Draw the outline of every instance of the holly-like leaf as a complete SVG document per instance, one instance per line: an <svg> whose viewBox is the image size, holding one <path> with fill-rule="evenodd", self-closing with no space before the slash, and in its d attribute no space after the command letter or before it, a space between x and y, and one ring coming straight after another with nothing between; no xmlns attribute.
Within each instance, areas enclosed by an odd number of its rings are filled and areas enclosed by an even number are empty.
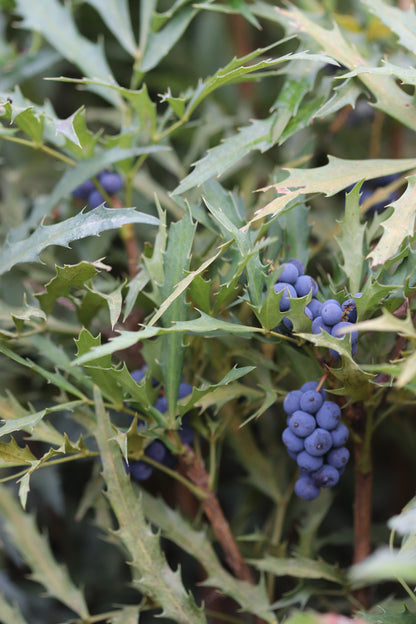
<svg viewBox="0 0 416 624"><path fill-rule="evenodd" d="M236 579L227 572L221 565L205 531L196 531L189 522L178 511L171 509L164 501L155 498L143 490L142 497L144 511L148 519L162 529L164 535L198 560L205 570L208 576L203 582L203 586L219 588L223 594L230 597L238 603L243 611L255 614L264 621L271 624L277 622L269 603L263 581L256 586Z"/></svg>
<svg viewBox="0 0 416 624"><path fill-rule="evenodd" d="M394 160L384 159L350 160L343 159L328 155L328 164L320 167L308 169L286 169L288 176L281 181L261 190L268 190L275 187L278 197L262 208L257 211L251 222L262 219L268 215L276 216L294 207L291 201L303 195L314 193L323 193L327 196L332 196L364 179L369 179L400 172L416 167L416 159L398 159Z"/></svg>
<svg viewBox="0 0 416 624"><path fill-rule="evenodd" d="M86 213L82 212L75 216L59 223L46 226L42 224L26 240L13 241L7 240L0 253L0 275L9 270L18 263L27 262L40 262L39 253L51 245L67 246L72 241L98 235L103 231L119 228L126 223L144 223L150 225L158 225L158 220L154 217L137 211L131 208L119 209L109 209L103 206L99 207Z"/></svg>
<svg viewBox="0 0 416 624"><path fill-rule="evenodd" d="M92 78L100 78L106 80L110 77L114 80L111 70L105 58L102 44L93 43L79 33L73 19L70 5L61 5L57 0L42 0L42 2L33 2L29 0L16 0L16 10L24 18L19 26L39 33L65 58L77 65L86 76ZM103 89L95 86L94 90L113 105L120 106L121 101L118 95L112 91Z"/></svg>
<svg viewBox="0 0 416 624"><path fill-rule="evenodd" d="M4 596L0 594L0 611L3 623L4 624L28 624L27 620L25 620L17 604L12 604L8 602Z"/></svg>
<svg viewBox="0 0 416 624"><path fill-rule="evenodd" d="M382 265L393 257L399 250L403 242L409 238L414 236L415 230L416 204L416 175L413 175L408 178L408 185L402 196L397 200L389 204L393 209L393 213L381 224L384 231L379 241L375 247L367 256L372 262L372 266L375 267Z"/></svg>
<svg viewBox="0 0 416 624"><path fill-rule="evenodd" d="M343 573L335 566L318 559L318 560L309 559L305 557L288 558L287 559L268 556L259 560L251 560L251 563L258 569L266 572L270 572L277 576L292 576L298 578L324 579L342 585L346 585L346 579Z"/></svg>
<svg viewBox="0 0 416 624"><path fill-rule="evenodd" d="M175 572L170 568L160 547L160 537L154 533L146 521L141 499L134 490L123 464L121 452L116 440L112 439L115 433L104 407L99 392L95 388L94 395L97 418L97 426L96 435L103 465L103 474L107 489L107 495L119 525L117 535L129 553L131 565L134 575L134 583L140 591L153 599L162 609L165 616L180 624L205 624L206 621L201 609L197 607L193 596L186 591L181 581L179 569Z"/></svg>
<svg viewBox="0 0 416 624"><path fill-rule="evenodd" d="M111 31L125 50L134 57L137 53L137 48L132 29L127 0L85 0L96 9L107 26Z"/></svg>
<svg viewBox="0 0 416 624"><path fill-rule="evenodd" d="M56 266L56 276L45 285L46 292L35 295L37 298L43 311L48 315L52 312L56 300L60 297L67 297L72 288L79 288L85 285L86 282L99 273L100 270L110 270L110 268L100 262L92 263L83 261L75 265L66 265L63 267Z"/></svg>
<svg viewBox="0 0 416 624"><path fill-rule="evenodd" d="M341 249L344 260L342 267L344 272L348 277L349 283L349 291L355 293L359 291L363 274L363 246L366 226L360 222L360 213L359 196L360 186L356 185L346 196L344 218L340 221L341 233L336 239Z"/></svg>
<svg viewBox="0 0 416 624"><path fill-rule="evenodd" d="M65 567L56 562L46 536L38 530L35 519L29 514L24 512L13 497L10 491L5 487L0 485L0 511L6 525L7 532L14 545L18 550L26 563L32 570L31 578L42 585L50 596L54 597L76 613L83 619L89 619L89 614L83 594L73 583Z"/></svg>
<svg viewBox="0 0 416 624"><path fill-rule="evenodd" d="M373 613L365 612L361 612L357 613L364 623L373 624L414 624L415 616L414 612L409 611L406 606L399 612L387 607L387 608L382 605L377 605L373 610L372 608Z"/></svg>
<svg viewBox="0 0 416 624"><path fill-rule="evenodd" d="M0 468L5 468L28 464L32 462L36 462L37 458L32 453L28 446L20 447L14 438L11 438L10 442L0 442Z"/></svg>
<svg viewBox="0 0 416 624"><path fill-rule="evenodd" d="M386 2L379 0L363 0L363 4L367 6L371 13L372 13L399 38L399 43L408 50L416 55L416 16L414 7L410 6L406 11L404 8L397 8L390 5Z"/></svg>

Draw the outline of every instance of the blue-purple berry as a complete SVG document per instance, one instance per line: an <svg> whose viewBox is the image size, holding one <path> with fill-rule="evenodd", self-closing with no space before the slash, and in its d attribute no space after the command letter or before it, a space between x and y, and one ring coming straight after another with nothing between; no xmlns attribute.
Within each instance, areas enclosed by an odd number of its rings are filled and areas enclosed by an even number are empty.
<svg viewBox="0 0 416 624"><path fill-rule="evenodd" d="M281 266L282 270L278 278L278 282L283 283L287 283L294 284L298 278L299 274L298 270L295 265L296 264L290 263L286 263Z"/></svg>
<svg viewBox="0 0 416 624"><path fill-rule="evenodd" d="M291 431L297 436L301 438L305 438L313 432L316 427L316 422L314 417L310 414L300 410L298 410L293 413L288 422L288 425Z"/></svg>
<svg viewBox="0 0 416 624"><path fill-rule="evenodd" d="M307 475L302 475L296 482L294 488L296 495L300 498L304 500L313 500L319 496L320 490L316 485L314 481L311 477Z"/></svg>
<svg viewBox="0 0 416 624"><path fill-rule="evenodd" d="M310 454L314 456L321 456L326 454L333 445L333 441L330 433L326 430L322 428L316 428L309 436L305 438L304 443L304 447L306 451Z"/></svg>
<svg viewBox="0 0 416 624"><path fill-rule="evenodd" d="M91 209L94 209L105 202L105 200L101 193L96 189L94 189L88 196L88 204Z"/></svg>
<svg viewBox="0 0 416 624"><path fill-rule="evenodd" d="M309 472L313 472L319 469L323 464L324 460L322 456L316 456L310 455L305 449L297 454L296 460L299 467L303 470Z"/></svg>
<svg viewBox="0 0 416 624"><path fill-rule="evenodd" d="M305 268L302 262L299 260L295 258L290 258L292 259L287 260L287 263L291 263L295 265L298 271L299 276L304 274L305 270Z"/></svg>
<svg viewBox="0 0 416 624"><path fill-rule="evenodd" d="M292 284L281 282L279 282L274 285L274 289L276 293L284 291L279 303L279 310L284 313L290 309L290 301L289 297L293 298L297 298L296 292Z"/></svg>
<svg viewBox="0 0 416 624"><path fill-rule="evenodd" d="M327 463L332 466L339 470L345 467L348 462L350 455L349 450L345 447L339 447L333 449L328 453L327 458Z"/></svg>
<svg viewBox="0 0 416 624"><path fill-rule="evenodd" d="M349 431L347 427L343 423L339 423L335 429L331 430L332 446L335 448L344 446L348 440L349 436Z"/></svg>
<svg viewBox="0 0 416 624"><path fill-rule="evenodd" d="M332 332L331 331L331 327L325 323L322 317L323 316L319 316L315 317L312 323L312 333L317 334L322 333L320 332L325 331L328 333Z"/></svg>
<svg viewBox="0 0 416 624"><path fill-rule="evenodd" d="M323 398L321 394L315 390L309 390L304 392L301 398L300 403L301 410L302 410L311 414L315 414L321 407L323 403Z"/></svg>
<svg viewBox="0 0 416 624"><path fill-rule="evenodd" d="M333 487L338 483L339 479L339 473L337 469L325 463L318 471L314 472L312 476L315 483L318 487Z"/></svg>
<svg viewBox="0 0 416 624"><path fill-rule="evenodd" d="M296 411L300 409L300 400L303 393L299 390L293 390L288 393L285 397L283 404L283 408L287 415L291 415Z"/></svg>
<svg viewBox="0 0 416 624"><path fill-rule="evenodd" d="M337 301L333 300L328 300L323 303L321 310L321 315L323 322L327 325L332 326L340 322L342 318L343 312L341 305Z"/></svg>
<svg viewBox="0 0 416 624"><path fill-rule="evenodd" d="M289 451L297 453L304 449L304 443L303 439L294 434L292 430L288 427L282 432L282 438L283 442Z"/></svg>
<svg viewBox="0 0 416 624"><path fill-rule="evenodd" d="M98 178L101 185L106 192L110 195L114 195L123 188L123 181L121 177L117 173L109 172L104 172L99 174Z"/></svg>
<svg viewBox="0 0 416 624"><path fill-rule="evenodd" d="M73 197L80 199L87 200L90 194L95 188L95 186L92 180L88 179L83 183L76 188L72 192Z"/></svg>
<svg viewBox="0 0 416 624"><path fill-rule="evenodd" d="M329 401L325 401L315 415L318 426L329 431L335 429L338 425L340 421L341 417L341 411L339 407L335 402Z"/></svg>

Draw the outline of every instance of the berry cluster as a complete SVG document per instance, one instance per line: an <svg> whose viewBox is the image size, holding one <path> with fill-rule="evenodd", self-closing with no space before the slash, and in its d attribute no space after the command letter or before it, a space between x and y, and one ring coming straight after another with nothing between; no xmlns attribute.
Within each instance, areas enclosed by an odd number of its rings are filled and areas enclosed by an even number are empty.
<svg viewBox="0 0 416 624"><path fill-rule="evenodd" d="M301 499L312 500L318 496L321 487L332 487L336 485L349 459L349 452L345 445L349 436L348 428L341 422L341 411L338 405L332 401L326 400L326 392L322 389L318 390L318 383L312 381L304 384L300 389L289 392L284 399L283 407L287 415L287 426L281 436L291 458L295 459L300 469L300 476L295 485L295 492Z"/></svg>
<svg viewBox="0 0 416 624"><path fill-rule="evenodd" d="M356 305L354 299L350 298L341 303L334 299L327 299L321 306L319 315L315 317L312 323L312 333L317 334L325 331L333 336L342 339L345 335L346 329L352 326L357 321L357 314ZM356 354L357 349L358 335L358 331L353 331L349 333L350 339L352 356ZM339 354L335 349L330 349L331 356L339 359ZM354 297L360 297L362 293L356 293Z"/></svg>
<svg viewBox="0 0 416 624"><path fill-rule="evenodd" d="M152 440L146 447L144 453L145 457L149 458L169 468L173 468L176 463L176 458L161 440ZM131 460L126 468L133 480L140 481L147 480L152 474L154 470L153 466L144 460ZM182 427L178 432L180 440L184 444L192 444L194 438L194 434L188 420L185 415L182 423ZM192 387L191 385L181 381L178 394L178 399L184 398L192 393ZM146 374L147 367L145 364L142 368L132 371L131 376L138 383L143 380ZM161 413L165 413L168 409L166 397L162 396L155 401L155 406ZM144 422L140 421L137 428L141 429L146 427ZM152 377L152 385L155 386L159 383Z"/></svg>
<svg viewBox="0 0 416 624"><path fill-rule="evenodd" d="M312 300L305 308L305 313L312 321L317 315L321 304L315 297L318 291L318 283L310 276L305 274L305 270L304 266L300 260L293 258L282 265L282 271L274 287L276 293L284 291L279 303L279 308L281 312L287 312L290 308L290 298L300 298L305 296L312 291ZM291 321L288 317L284 317L282 322L285 328L290 331L294 328Z"/></svg>
<svg viewBox="0 0 416 624"><path fill-rule="evenodd" d="M105 202L105 199L95 185L93 181L89 179L75 189L72 193L73 196L78 199L87 201L89 207L93 209ZM105 192L109 195L114 195L123 188L123 180L117 173L104 170L97 174L98 181Z"/></svg>

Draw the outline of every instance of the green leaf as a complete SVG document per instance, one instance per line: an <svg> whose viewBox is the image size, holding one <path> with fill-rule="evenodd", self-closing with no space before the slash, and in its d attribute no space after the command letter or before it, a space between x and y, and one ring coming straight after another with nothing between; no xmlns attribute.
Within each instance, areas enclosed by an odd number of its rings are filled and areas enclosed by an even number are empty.
<svg viewBox="0 0 416 624"><path fill-rule="evenodd" d="M119 228L126 223L142 223L150 225L158 225L158 220L154 217L137 211L131 208L119 209L108 209L102 205L97 208L86 213L81 213L60 223L46 226L42 224L27 239L18 241L7 240L0 253L0 274L5 273L18 263L27 262L40 262L39 253L50 245L67 246L69 242L92 236L98 235L103 231Z"/></svg>
<svg viewBox="0 0 416 624"><path fill-rule="evenodd" d="M382 265L394 256L399 250L401 245L409 237L413 237L415 232L416 200L416 175L408 176L408 185L402 196L397 200L389 204L393 209L393 213L381 224L384 231L379 241L373 250L368 254L368 258L372 260L372 266L375 267Z"/></svg>
<svg viewBox="0 0 416 624"><path fill-rule="evenodd" d="M105 397L113 401L116 406L122 407L123 399L123 393L117 382L110 373L113 368L110 355L96 357L90 362L87 368L89 375L94 383L98 386ZM81 360L83 356L87 355L101 344L101 340L100 336L95 337L83 327L80 333L78 339L75 340L77 347L77 357Z"/></svg>
<svg viewBox="0 0 416 624"><path fill-rule="evenodd" d="M271 573L277 576L292 576L296 578L324 579L333 582L346 586L346 579L338 567L320 560L309 559L305 557L287 558L280 558L268 556L263 559L250 561L257 569Z"/></svg>
<svg viewBox="0 0 416 624"><path fill-rule="evenodd" d="M52 312L56 300L60 297L67 297L72 288L79 288L85 285L86 282L99 273L100 270L110 270L110 268L99 262L94 263L86 262L81 262L76 265L64 265L64 267L56 266L56 276L45 285L46 291L35 295L37 298L43 311L48 315Z"/></svg>
<svg viewBox="0 0 416 624"><path fill-rule="evenodd" d="M14 438L11 438L10 442L0 442L0 468L17 466L37 461L37 458L32 453L28 446L20 447Z"/></svg>
<svg viewBox="0 0 416 624"><path fill-rule="evenodd" d="M170 226L167 247L164 256L164 282L160 289L162 301L166 301L173 292L189 267L193 240L197 226L187 214L182 220ZM172 417L175 412L178 393L182 372L184 352L183 337L180 333L163 336L162 342L164 355L161 365L164 379L164 386L168 404L169 413ZM174 300L169 300L169 305L162 315L161 320L164 327L169 328L174 324L187 319L187 306L185 292L175 294Z"/></svg>
<svg viewBox="0 0 416 624"><path fill-rule="evenodd" d="M416 559L413 552L405 552L397 549L393 550L386 547L378 550L361 563L356 565L351 568L349 576L354 587L358 587L365 586L371 583L388 580L398 580L398 578L410 583L416 583Z"/></svg>
<svg viewBox="0 0 416 624"><path fill-rule="evenodd" d="M404 535L416 532L416 500L414 497L406 506L400 514L391 518L388 523L389 528L403 535Z"/></svg>
<svg viewBox="0 0 416 624"><path fill-rule="evenodd" d="M164 615L176 622L186 624L205 624L206 621L201 609L196 606L193 596L187 593L180 579L180 571L173 572L168 565L160 547L160 539L146 522L141 498L133 488L123 464L120 448L113 438L114 430L102 402L99 392L95 389L94 394L97 418L97 428L96 435L103 465L103 474L107 489L107 495L119 525L117 535L131 556L130 562L134 575L134 582L140 590L161 606Z"/></svg>
<svg viewBox="0 0 416 624"><path fill-rule="evenodd" d="M111 70L105 58L102 44L94 44L79 33L73 19L70 6L61 4L56 0L42 0L42 2L32 2L32 0L16 0L17 11L24 19L18 26L40 33L62 56L78 66L87 77L107 80L110 76L113 81ZM97 87L92 87L98 94L115 106L120 107L121 101L118 95L114 92Z"/></svg>
<svg viewBox="0 0 416 624"><path fill-rule="evenodd" d="M378 0L363 0L363 4L367 6L371 12L389 28L394 35L398 36L401 45L414 54L416 54L416 18L414 6L411 6L407 9L394 7L385 2Z"/></svg>
<svg viewBox="0 0 416 624"><path fill-rule="evenodd" d="M134 606L125 606L121 611L114 615L109 619L110 624L137 624L140 610L140 607Z"/></svg>
<svg viewBox="0 0 416 624"><path fill-rule="evenodd" d="M40 199L35 202L34 209L29 217L25 222L23 231L28 231L37 225L41 219L50 214L60 200L69 196L75 188L87 180L93 177L100 171L113 163L118 162L127 158L155 152L165 149L163 146L150 146L127 149L115 147L85 160L81 160L74 168L67 170L53 190L46 199ZM17 239L21 238L22 227L12 232L13 239ZM152 224L156 224L158 220L154 220ZM153 218L148 215L149 220Z"/></svg>
<svg viewBox="0 0 416 624"><path fill-rule="evenodd" d="M173 333L181 333L190 332L205 335L219 335L238 334L250 336L253 332L265 333L262 328L229 322L214 318L200 312L200 317L193 320L174 323L170 328L149 326L137 332L122 331L118 337L112 339L107 343L98 347L94 347L91 351L80 357L75 360L73 364L83 364L104 356L109 355L115 352L132 346L143 340L152 338L158 335Z"/></svg>
<svg viewBox="0 0 416 624"><path fill-rule="evenodd" d="M332 22L332 29L322 27L319 23L319 18L314 14L312 19L307 12L299 9L292 4L289 9L272 8L262 2L257 2L252 8L253 14L282 24L289 34L295 34L305 40L309 50L311 43L311 38L315 42L316 48L336 60L342 65L352 70L358 67L371 66L358 50L358 46L353 45L350 41L350 37L346 37L336 23ZM374 106L400 121L412 129L416 129L416 112L413 106L412 96L408 95L398 86L393 78L386 76L363 74L359 78L376 99Z"/></svg>
<svg viewBox="0 0 416 624"><path fill-rule="evenodd" d="M104 22L117 39L122 47L134 57L137 53L137 48L132 29L128 3L127 0L86 0L86 2L95 8L100 15Z"/></svg>
<svg viewBox="0 0 416 624"><path fill-rule="evenodd" d="M328 159L328 164L320 167L308 169L285 169L288 175L285 179L262 190L275 189L279 196L263 208L258 210L250 223L262 219L268 215L277 216L292 208L295 204L290 204L291 201L303 195L311 193L323 193L327 196L332 196L364 179L370 179L385 175L402 172L416 167L416 159L398 159L394 160L384 159L348 160L335 157L330 155Z"/></svg>
<svg viewBox="0 0 416 624"><path fill-rule="evenodd" d="M31 579L41 584L50 596L54 597L76 613L83 619L89 619L88 609L82 592L74 585L69 576L66 567L57 563L54 557L46 536L40 533L37 528L35 519L29 514L24 512L14 499L10 491L5 486L0 486L0 511L5 522L8 535L28 566L32 569Z"/></svg>
<svg viewBox="0 0 416 624"><path fill-rule="evenodd" d="M178 511L171 509L163 500L154 498L144 490L142 494L143 508L147 519L162 529L164 536L171 540L181 548L197 559L203 567L208 576L203 582L204 586L220 588L221 593L230 597L238 603L243 611L254 614L266 622L277 623L269 603L263 581L258 585L253 585L236 579L223 568L219 562L216 554L205 531L198 531L193 528L191 523L184 518Z"/></svg>
<svg viewBox="0 0 416 624"><path fill-rule="evenodd" d="M368 622L370 624L414 624L415 618L414 612L410 612L405 605L403 611L393 611L389 608L386 608L382 605L376 605L373 610L373 613L363 612L358 612L357 616L361 618L364 622Z"/></svg>
<svg viewBox="0 0 416 624"><path fill-rule="evenodd" d="M366 226L360 222L360 216L359 193L361 185L356 185L346 196L344 218L339 222L341 229L341 234L336 239L341 249L343 255L344 261L342 265L342 269L347 276L349 281L349 292L355 293L359 291L363 274L363 246Z"/></svg>
<svg viewBox="0 0 416 624"><path fill-rule="evenodd" d="M69 410L83 404L85 401L73 401L64 403L41 410L37 412L29 412L27 415L19 417L12 416L11 419L6 422L6 424L0 427L0 437L7 435L16 431L33 431L47 414L57 412L61 412L66 409ZM54 432L53 439L57 433Z"/></svg>
<svg viewBox="0 0 416 624"><path fill-rule="evenodd" d="M10 604L3 595L0 594L0 611L3 623L4 624L29 624L24 618L17 604Z"/></svg>
<svg viewBox="0 0 416 624"><path fill-rule="evenodd" d="M197 12L194 8L185 6L181 10L176 12L172 18L168 22L160 31L147 33L146 47L141 62L139 66L139 70L144 73L149 71L158 65L161 60L168 54L171 49L180 38Z"/></svg>
<svg viewBox="0 0 416 624"><path fill-rule="evenodd" d="M92 287L87 286L87 292L78 311L78 315L80 320L84 325L89 324L94 317L97 311L103 306L107 306L110 317L110 324L112 329L113 329L121 314L122 305L123 301L122 292L125 286L125 282L120 285L108 294L97 290Z"/></svg>

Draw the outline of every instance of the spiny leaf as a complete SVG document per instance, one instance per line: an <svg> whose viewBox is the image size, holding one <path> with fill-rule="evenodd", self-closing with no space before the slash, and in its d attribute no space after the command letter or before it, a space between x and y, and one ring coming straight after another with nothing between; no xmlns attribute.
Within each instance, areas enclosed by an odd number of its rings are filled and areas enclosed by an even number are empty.
<svg viewBox="0 0 416 624"><path fill-rule="evenodd" d="M14 432L23 430L29 432L35 429L47 414L57 412L61 412L66 409L69 410L80 405L84 404L84 401L71 401L73 402L62 403L36 412L32 411L23 416L18 417L12 416L4 425L0 427L0 437ZM56 432L57 435L60 436L59 441L61 440L62 436ZM44 439L43 437L38 439Z"/></svg>
<svg viewBox="0 0 416 624"><path fill-rule="evenodd" d="M155 217L139 212L131 208L119 209L109 209L103 206L99 207L86 213L81 213L60 223L46 226L42 224L26 240L14 241L7 240L0 253L0 274L5 273L18 263L27 262L40 262L39 255L44 249L51 245L67 246L72 241L97 235L104 231L118 228L127 223L144 223L150 225L157 225L158 221Z"/></svg>
<svg viewBox="0 0 416 624"><path fill-rule="evenodd" d="M384 159L352 160L341 159L330 155L328 159L328 164L320 167L308 169L286 169L288 176L278 183L260 190L275 189L279 196L263 208L258 210L250 223L254 222L268 215L277 216L294 206L290 202L300 196L311 193L323 193L327 196L331 196L364 179L370 179L385 175L402 172L416 167L416 159L398 159L394 160Z"/></svg>
<svg viewBox="0 0 416 624"><path fill-rule="evenodd" d="M17 604L10 604L3 595L0 594L0 611L3 624L28 624L20 610Z"/></svg>
<svg viewBox="0 0 416 624"><path fill-rule="evenodd" d="M384 231L379 241L373 250L368 254L368 258L372 260L372 266L376 267L383 264L394 256L399 250L402 243L409 237L413 237L415 232L416 202L416 175L408 176L408 185L404 193L398 200L389 204L393 208L393 212L382 224Z"/></svg>
<svg viewBox="0 0 416 624"><path fill-rule="evenodd" d="M88 609L82 593L72 582L65 567L56 562L46 537L38 531L34 518L23 511L7 488L0 486L0 511L6 523L6 529L15 546L19 551L27 564L32 570L32 579L40 583L52 597L57 599L84 619L89 619Z"/></svg>
<svg viewBox="0 0 416 624"><path fill-rule="evenodd" d="M160 547L160 540L145 520L141 499L133 488L124 467L119 446L113 438L114 432L108 416L105 411L99 391L95 388L94 395L97 418L97 427L96 436L103 464L103 474L107 487L107 494L119 525L118 535L132 557L131 564L135 574L135 582L140 590L150 596L162 609L164 615L176 622L187 624L205 624L205 618L201 610L195 603L193 596L187 593L182 584L179 571L173 572L168 565Z"/></svg>
<svg viewBox="0 0 416 624"><path fill-rule="evenodd" d="M268 556L259 560L251 560L251 563L260 570L272 573L277 576L293 576L297 578L308 578L317 579L321 578L343 585L347 584L344 576L338 568L321 560L315 560L304 557L299 557L288 559Z"/></svg>
<svg viewBox="0 0 416 624"><path fill-rule="evenodd" d="M128 4L127 0L86 0L89 4L95 8L100 15L107 26L113 33L119 42L125 49L129 53L134 57L137 53L137 47L132 30Z"/></svg>
<svg viewBox="0 0 416 624"><path fill-rule="evenodd" d="M178 322L174 323L172 327L167 328L163 327L147 327L137 332L130 332L126 331L120 332L120 336L112 339L107 344L95 347L89 352L75 360L73 364L84 364L99 357L111 354L118 350L124 349L134 345L142 340L148 339L161 334L176 333L194 332L209 336L210 334L227 335L231 333L250 335L257 332L264 333L262 328L229 322L214 318L200 312L200 317L193 320Z"/></svg>
<svg viewBox="0 0 416 624"><path fill-rule="evenodd" d="M156 499L143 490L142 497L144 511L148 519L162 529L164 535L198 560L208 574L208 578L204 580L203 585L220 589L222 593L234 599L240 606L242 610L256 615L263 620L270 623L276 622L266 595L264 584L254 585L235 579L222 567L205 532L193 529L191 524L176 511L167 506L161 499Z"/></svg>
<svg viewBox="0 0 416 624"><path fill-rule="evenodd" d="M140 610L140 607L134 606L126 606L120 611L109 619L110 624L138 624L138 618Z"/></svg>
<svg viewBox="0 0 416 624"><path fill-rule="evenodd" d="M191 252L196 226L191 217L187 214L182 220L170 226L167 248L164 254L164 282L160 289L162 300L166 300L173 292L178 284L183 278L190 265ZM183 336L179 333L162 337L164 356L161 364L164 380L164 384L170 415L174 415L182 372L184 352L184 347L182 343ZM186 296L183 292L175 296L161 318L163 326L169 328L173 322L184 321L187 317L187 309Z"/></svg>
<svg viewBox="0 0 416 624"><path fill-rule="evenodd" d="M99 262L92 263L83 261L75 265L64 265L64 267L56 266L56 276L45 285L46 292L35 295L40 303L42 309L48 316L51 312L56 301L59 297L67 297L72 288L79 288L102 270L109 270L111 268Z"/></svg>
<svg viewBox="0 0 416 624"><path fill-rule="evenodd" d="M393 34L399 37L400 44L416 55L416 17L414 7L410 5L408 9L398 8L392 6L385 2L378 0L363 0L363 4L367 6L371 12L389 28Z"/></svg>
<svg viewBox="0 0 416 624"><path fill-rule="evenodd" d="M0 442L0 468L16 466L37 461L37 458L32 453L28 446L20 447L14 438L11 438L10 442Z"/></svg>
<svg viewBox="0 0 416 624"><path fill-rule="evenodd" d="M308 47L310 46L310 39L314 40L317 48L337 61L344 66L352 70L360 66L371 66L370 62L363 58L357 47L351 44L349 40L334 21L331 29L322 27L319 23L319 19L315 14L313 19L305 12L292 5L289 10L276 7L270 7L264 3L257 3L253 10L254 14L279 23L285 27L288 33L295 34L301 38L306 39ZM416 129L416 113L412 104L412 97L404 92L391 77L364 74L359 78L376 98L374 106L387 113L412 129Z"/></svg>
<svg viewBox="0 0 416 624"><path fill-rule="evenodd" d="M157 32L149 32L147 35L146 47L140 64L138 69L144 73L149 71L158 65L160 61L164 58L179 39L197 12L194 8L185 6L174 15L162 29Z"/></svg>
<svg viewBox="0 0 416 624"><path fill-rule="evenodd" d="M359 291L363 274L363 245L366 226L360 223L359 186L355 186L346 196L344 218L339 222L341 227L341 234L337 237L337 241L341 249L344 260L342 267L349 280L349 291L355 293Z"/></svg>
<svg viewBox="0 0 416 624"><path fill-rule="evenodd" d="M105 58L102 44L94 44L79 33L72 16L70 5L63 6L56 0L42 0L42 2L32 2L32 0L16 0L17 10L23 19L19 26L42 34L45 39L65 58L77 65L88 78L101 78L106 80L110 77L114 80L109 66ZM111 91L100 88L93 89L114 106L120 106L121 102L117 94Z"/></svg>
<svg viewBox="0 0 416 624"><path fill-rule="evenodd" d="M82 301L82 304L78 311L78 317L83 324L87 324L94 318L97 311L103 306L107 306L110 317L110 324L113 329L120 316L123 302L122 292L126 283L122 283L109 293L102 292L92 287L87 286L87 292Z"/></svg>

